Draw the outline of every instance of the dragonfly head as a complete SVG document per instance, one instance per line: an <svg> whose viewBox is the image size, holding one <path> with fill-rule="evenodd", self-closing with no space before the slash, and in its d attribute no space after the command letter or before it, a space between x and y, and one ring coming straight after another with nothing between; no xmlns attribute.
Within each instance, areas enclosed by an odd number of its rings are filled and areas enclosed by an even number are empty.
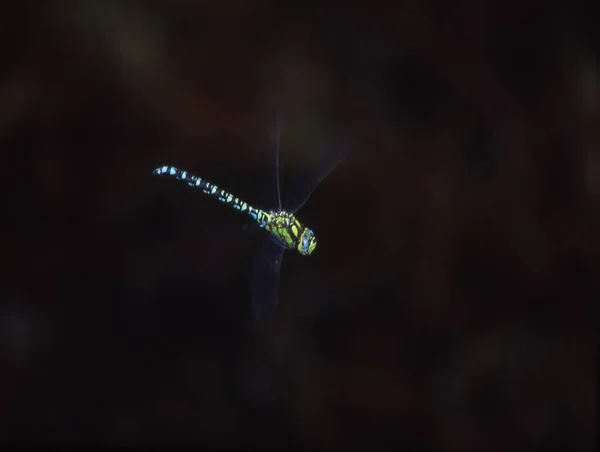
<svg viewBox="0 0 600 452"><path fill-rule="evenodd" d="M297 246L297 250L303 255L310 255L314 250L317 244L317 240L312 230L305 227L302 232L300 239Z"/></svg>

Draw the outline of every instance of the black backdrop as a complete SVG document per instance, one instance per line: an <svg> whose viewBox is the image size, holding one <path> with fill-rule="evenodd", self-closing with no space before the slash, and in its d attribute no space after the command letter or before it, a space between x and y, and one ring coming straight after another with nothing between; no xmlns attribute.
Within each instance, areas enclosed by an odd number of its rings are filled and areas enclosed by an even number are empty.
<svg viewBox="0 0 600 452"><path fill-rule="evenodd" d="M6 2L0 9L2 71L0 81L1 250L0 302L0 441L14 443L193 444L224 448L256 448L268 446L400 446L415 450L507 450L521 446L536 450L591 450L595 428L595 367L599 234L596 212L600 196L597 42L592 41L591 14L573 3L522 1L408 2L354 2L335 9L312 2L89 2ZM251 316L247 279L258 237L240 232L244 217L178 183L151 177L153 167L171 163L204 177L254 203L271 190L275 110L281 117L285 179L314 155L310 153L335 126L351 144L350 157L320 185L299 215L320 236L317 252L308 258L287 252L282 269L280 305L273 323L256 325Z"/></svg>

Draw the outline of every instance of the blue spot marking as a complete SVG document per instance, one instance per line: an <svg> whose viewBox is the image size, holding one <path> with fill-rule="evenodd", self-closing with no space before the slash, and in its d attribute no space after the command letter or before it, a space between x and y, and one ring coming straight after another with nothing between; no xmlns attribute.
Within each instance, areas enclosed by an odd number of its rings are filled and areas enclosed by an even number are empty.
<svg viewBox="0 0 600 452"><path fill-rule="evenodd" d="M185 179L187 175L187 172L185 171L183 171L181 175L182 178Z"/></svg>
<svg viewBox="0 0 600 452"><path fill-rule="evenodd" d="M175 167L171 167L170 172L169 170L170 175L175 175L177 171Z"/></svg>

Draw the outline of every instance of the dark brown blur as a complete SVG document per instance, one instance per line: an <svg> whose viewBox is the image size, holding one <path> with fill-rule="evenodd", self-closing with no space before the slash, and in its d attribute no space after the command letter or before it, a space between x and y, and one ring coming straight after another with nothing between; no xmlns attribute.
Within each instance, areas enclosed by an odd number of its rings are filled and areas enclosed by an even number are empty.
<svg viewBox="0 0 600 452"><path fill-rule="evenodd" d="M600 125L598 107L598 41L593 41L592 15L576 2L489 1L361 2L327 9L318 2L219 1L86 1L70 2L4 2L0 8L0 182L2 191L0 301L0 443L192 444L221 448L384 446L413 451L593 450L596 436L596 370L599 281ZM310 258L286 252L281 273L280 301L274 322L259 325L252 318L248 283L253 256L261 237L239 230L249 219L177 181L151 176L154 167L172 164L205 178L253 204L272 191L275 115L280 117L285 180L309 160L331 129L341 130L351 146L349 157L319 185L298 216L318 235L319 247Z"/></svg>

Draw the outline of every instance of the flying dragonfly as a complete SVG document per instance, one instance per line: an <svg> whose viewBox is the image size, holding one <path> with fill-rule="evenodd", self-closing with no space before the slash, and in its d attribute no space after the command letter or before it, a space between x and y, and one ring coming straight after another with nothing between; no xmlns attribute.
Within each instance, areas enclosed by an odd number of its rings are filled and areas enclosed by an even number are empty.
<svg viewBox="0 0 600 452"><path fill-rule="evenodd" d="M288 196L282 201L281 192L279 156L280 152L280 135L278 126L275 153L275 183L276 203L269 211L254 207L209 181L172 166L164 166L154 169L152 175L169 176L185 182L189 185L247 215L261 228L268 232L254 258L251 286L252 308L257 321L268 321L274 313L278 300L279 274L285 251L294 249L304 256L311 255L317 246L317 238L312 230L299 221L295 214L306 202L319 183L333 171L347 155L347 147L333 139L328 142L315 165L296 175L290 182Z"/></svg>

